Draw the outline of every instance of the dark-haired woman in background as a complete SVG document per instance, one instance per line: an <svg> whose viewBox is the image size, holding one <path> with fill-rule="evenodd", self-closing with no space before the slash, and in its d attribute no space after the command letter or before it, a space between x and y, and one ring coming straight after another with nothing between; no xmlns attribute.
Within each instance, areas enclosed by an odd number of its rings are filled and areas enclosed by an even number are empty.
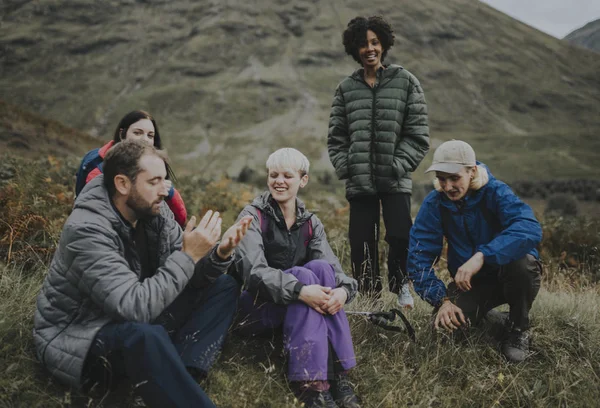
<svg viewBox="0 0 600 408"><path fill-rule="evenodd" d="M409 232L412 225L410 210L410 199L412 187L411 175L429 150L429 134L427 108L423 92L418 80L409 72L399 65L383 65L383 61L395 41L391 25L380 16L367 17L357 17L351 20L343 34L343 43L346 51L361 67L339 84L336 89L329 122L328 145L329 156L339 179L346 180L346 197L350 204L349 236L354 277L359 281L359 291L375 294L381 292L382 286L378 262L378 244L381 207L386 231L385 241L389 244L388 265L389 289L398 295L398 301L401 307L413 307L413 300L408 285L406 266Z"/></svg>
<svg viewBox="0 0 600 408"><path fill-rule="evenodd" d="M140 140L152 145L158 149L162 149L162 144L158 127L155 120L149 113L139 110L135 110L125 115L120 121L114 133L113 140L102 147L92 150L85 155L77 172L76 193L78 195L87 183L103 172L102 168L102 164L107 151L113 146L123 140L129 139ZM169 191L165 200L173 213L176 221L183 227L187 217L187 212L183 201L178 191L174 189L172 182L175 178L173 171L167 163L168 180L166 180L166 187Z"/></svg>

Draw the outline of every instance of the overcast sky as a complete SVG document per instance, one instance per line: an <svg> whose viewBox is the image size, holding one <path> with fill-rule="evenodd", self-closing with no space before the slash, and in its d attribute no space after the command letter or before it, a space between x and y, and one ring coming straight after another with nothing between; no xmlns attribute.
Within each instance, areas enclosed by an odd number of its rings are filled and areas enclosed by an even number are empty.
<svg viewBox="0 0 600 408"><path fill-rule="evenodd" d="M586 23L600 18L600 0L480 0L495 8L541 31L545 32L558 38L562 38L572 31L586 24Z"/></svg>

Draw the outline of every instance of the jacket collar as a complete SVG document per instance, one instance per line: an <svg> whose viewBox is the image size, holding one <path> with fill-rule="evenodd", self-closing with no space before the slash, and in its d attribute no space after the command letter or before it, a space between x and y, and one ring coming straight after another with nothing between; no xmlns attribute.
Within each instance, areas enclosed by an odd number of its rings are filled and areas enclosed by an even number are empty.
<svg viewBox="0 0 600 408"><path fill-rule="evenodd" d="M404 69L402 66L393 64L385 65L378 69L377 75L380 82L387 79L392 78L400 71ZM361 67L354 71L351 77L357 80L364 82L364 68Z"/></svg>
<svg viewBox="0 0 600 408"><path fill-rule="evenodd" d="M251 205L274 218L277 223L284 222L277 214L281 214L281 210L276 211L275 207L277 204L268 190L262 193L262 194L255 198ZM302 224L313 215L306 209L306 208L304 203L296 196L296 224Z"/></svg>

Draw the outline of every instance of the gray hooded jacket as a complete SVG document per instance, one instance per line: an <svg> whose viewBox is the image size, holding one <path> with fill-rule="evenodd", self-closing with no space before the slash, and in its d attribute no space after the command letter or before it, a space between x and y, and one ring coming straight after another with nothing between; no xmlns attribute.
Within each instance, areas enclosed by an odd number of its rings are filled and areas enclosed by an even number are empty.
<svg viewBox="0 0 600 408"><path fill-rule="evenodd" d="M230 262L218 262L214 250L195 266L191 257L182 251L182 231L164 202L160 214L144 223L149 242L156 243L151 252L156 253L159 267L152 276L140 281L141 265L132 240L132 226L123 220L111 203L101 175L88 184L77 199L73 210L66 222L49 270L37 299L37 306L34 316L34 342L38 358L54 376L66 384L77 387L81 385L81 376L86 356L98 331L106 324L119 321L152 322L180 294L191 279L200 283L212 280L229 266Z"/></svg>
<svg viewBox="0 0 600 408"><path fill-rule="evenodd" d="M297 286L299 283L296 277L283 271L295 266L301 266L311 260L321 259L330 263L334 268L337 287L343 287L348 293L347 303L353 299L357 291L357 281L343 273L340 263L328 243L322 222L313 214L307 211L302 201L296 198L297 214L297 221L288 231L285 221L276 214L282 214L273 207L276 203L272 200L270 192L265 192L256 198L251 205L246 206L238 216L238 220L245 216L250 215L254 218L246 235L239 245L236 251L236 268L243 277L246 289L253 293L257 293L264 299L279 304L288 304L296 300L298 296ZM310 219L312 223L313 236L306 247L302 241L302 225ZM268 227L264 238L262 233L257 208L269 218Z"/></svg>

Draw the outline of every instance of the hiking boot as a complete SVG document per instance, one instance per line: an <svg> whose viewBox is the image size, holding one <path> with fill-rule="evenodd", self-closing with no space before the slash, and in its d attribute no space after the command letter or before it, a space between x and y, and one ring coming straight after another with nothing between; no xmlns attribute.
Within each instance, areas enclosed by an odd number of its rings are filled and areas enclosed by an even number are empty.
<svg viewBox="0 0 600 408"><path fill-rule="evenodd" d="M304 404L304 408L338 408L329 390L323 390L322 387L313 387L314 383L326 383L325 380L311 383L301 382L293 385L292 387L298 400Z"/></svg>
<svg viewBox="0 0 600 408"><path fill-rule="evenodd" d="M414 309L414 300L412 296L410 291L410 287L408 283L405 283L401 288L400 292L398 296L398 305L402 308Z"/></svg>
<svg viewBox="0 0 600 408"><path fill-rule="evenodd" d="M529 353L530 335L528 331L521 331L523 330L513 328L508 334L506 338L503 342L501 348L502 353L509 362L518 363L525 360Z"/></svg>
<svg viewBox="0 0 600 408"><path fill-rule="evenodd" d="M345 373L339 373L341 374L336 374L333 381L331 381L331 388L330 390L334 400L338 407L343 408L360 408L358 398L355 394L352 387L347 374Z"/></svg>

